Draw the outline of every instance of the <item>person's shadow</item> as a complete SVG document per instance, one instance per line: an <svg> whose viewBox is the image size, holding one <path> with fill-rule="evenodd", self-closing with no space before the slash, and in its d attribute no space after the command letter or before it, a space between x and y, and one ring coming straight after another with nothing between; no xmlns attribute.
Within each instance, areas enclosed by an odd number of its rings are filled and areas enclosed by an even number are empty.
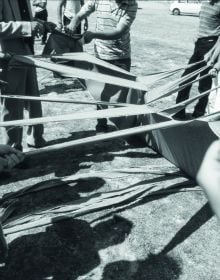
<svg viewBox="0 0 220 280"><path fill-rule="evenodd" d="M173 280L178 279L181 273L181 267L179 261L169 256L165 255L149 255L145 260L139 261L121 261L109 264L105 268L101 280L112 280L116 279L125 280Z"/></svg>
<svg viewBox="0 0 220 280"><path fill-rule="evenodd" d="M55 220L52 226L47 228L45 232L27 235L16 239L9 245L9 253L6 266L0 269L0 279L9 280L37 280L44 279L63 280L76 279L80 276L89 272L100 264L99 250L117 244L122 243L130 232L132 227L132 223L121 217L116 216L105 222L103 222L93 227L87 222L82 220L68 218L57 223Z"/></svg>

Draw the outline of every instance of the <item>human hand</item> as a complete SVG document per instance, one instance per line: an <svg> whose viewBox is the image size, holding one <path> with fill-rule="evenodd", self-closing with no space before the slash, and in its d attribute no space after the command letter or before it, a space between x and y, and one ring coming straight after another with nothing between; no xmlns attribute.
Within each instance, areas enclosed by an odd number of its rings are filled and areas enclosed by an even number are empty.
<svg viewBox="0 0 220 280"><path fill-rule="evenodd" d="M62 30L63 28L63 24L60 22L58 23L56 28L59 30Z"/></svg>
<svg viewBox="0 0 220 280"><path fill-rule="evenodd" d="M56 24L52 22L44 22L44 26L47 32L52 33L54 29L58 28ZM61 28L62 30L62 27Z"/></svg>
<svg viewBox="0 0 220 280"><path fill-rule="evenodd" d="M22 153L20 152L14 148L8 145L0 144L0 156L3 156L10 153Z"/></svg>
<svg viewBox="0 0 220 280"><path fill-rule="evenodd" d="M5 169L10 169L24 160L24 157L23 153L15 149L10 146L6 145L0 145L0 171L1 171Z"/></svg>
<svg viewBox="0 0 220 280"><path fill-rule="evenodd" d="M90 31L86 31L83 35L84 43L87 44L91 42L95 37L95 34L94 33Z"/></svg>
<svg viewBox="0 0 220 280"><path fill-rule="evenodd" d="M219 219L220 219L220 140L216 140L218 141L213 142L207 151L204 158L197 175L197 181L199 184L204 190L210 203L212 208Z"/></svg>
<svg viewBox="0 0 220 280"><path fill-rule="evenodd" d="M39 36L43 35L45 28L44 22L42 21L32 21L31 24L32 35L37 37L41 37Z"/></svg>
<svg viewBox="0 0 220 280"><path fill-rule="evenodd" d="M68 35L73 36L76 32L76 30L81 21L79 17L76 16L75 18L71 20L70 24L65 27L65 31Z"/></svg>
<svg viewBox="0 0 220 280"><path fill-rule="evenodd" d="M64 27L65 33L69 35L69 36L73 36L75 34L76 30L76 26L72 23L73 24L69 23L71 24L67 25Z"/></svg>
<svg viewBox="0 0 220 280"><path fill-rule="evenodd" d="M211 68L213 69L210 69L209 73L213 79L214 78L217 77L218 73L218 70L215 68Z"/></svg>

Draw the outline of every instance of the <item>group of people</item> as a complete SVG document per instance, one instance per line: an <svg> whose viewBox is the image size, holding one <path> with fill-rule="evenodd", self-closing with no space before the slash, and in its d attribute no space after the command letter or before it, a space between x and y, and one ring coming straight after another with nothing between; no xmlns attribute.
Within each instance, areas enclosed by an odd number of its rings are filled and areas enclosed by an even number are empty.
<svg viewBox="0 0 220 280"><path fill-rule="evenodd" d="M81 21L85 19L84 33L83 35L85 43L89 43L93 40L95 40L94 48L96 57L129 71L131 64L130 28L137 14L137 0L87 0L85 4L80 0L58 0L57 11L58 20L57 24L57 28L63 30L69 34L81 33ZM34 37L42 36L42 44L45 44L50 25L46 24L48 15L46 0L33 0L33 4L28 0L0 0L0 33L1 47L2 51L13 54L28 55L34 54ZM211 0L208 2L204 2L201 9L199 30L194 52L189 62L190 64L204 59L204 55L214 46L220 34L220 0ZM8 84L1 89L2 94L6 95L10 94L23 95L39 96L39 92L36 71L34 68L29 68L14 62L13 58L8 61L2 61L2 79ZM4 145L0 146L0 171L11 168L23 160L22 152L23 148L22 144L23 128L19 127L11 127L3 130L3 141ZM4 121L23 119L24 109L28 110L30 118L35 118L42 117L42 110L40 101L23 102L21 99L16 101L6 98L1 98L2 108L1 119ZM220 171L219 143L215 143L208 154L198 176L199 182L206 188L210 184L203 175L211 164L216 168L210 170L217 179L210 191L219 192L218 172ZM39 124L27 127L27 146L38 148L45 146L46 142L43 136L44 130L43 125ZM203 97L198 103L195 108L193 115L196 117L203 115L207 104L207 97ZM92 12L96 12L96 31L89 31L87 18ZM199 88L200 94L211 87L211 78L209 77L200 81ZM189 97L190 85L178 93L177 102L181 102ZM103 119L98 122L98 129L106 132L107 126L107 120ZM184 72L183 76L193 72L199 66L195 65ZM176 117L185 118L185 109L176 115ZM213 204L216 211L216 198L213 202L213 195L207 194ZM35 15L33 18L31 3L35 8ZM200 75L206 74L208 70Z"/></svg>
<svg viewBox="0 0 220 280"><path fill-rule="evenodd" d="M130 41L130 27L135 18L137 10L137 0L118 0L112 1L98 0L88 0L85 4L80 0L59 0L57 6L58 21L57 28L61 29L65 28L66 32L73 34L80 31L80 22L85 19L92 13L96 11L97 15L96 28L96 32L86 31L84 35L85 44L95 39L95 55L99 58L114 64L129 71L131 62ZM42 44L46 39L48 29L47 18L48 14L47 9L47 0L34 0L32 3L28 0L0 0L0 23L1 31L0 35L2 51L13 54L28 55L34 54L34 37L38 36L42 36ZM16 63L12 59L3 63L2 74L2 79L8 84L1 89L2 94L6 95L10 94L23 95L39 96L39 92L37 78L35 69ZM2 110L1 119L4 121L23 119L24 109L28 110L30 118L37 118L42 117L42 110L40 101L23 102L22 100L13 100L2 97ZM44 130L43 125L39 125L29 126L27 130L26 146L38 148L45 146L46 142L43 136ZM23 129L20 127L11 127L3 130L3 142L21 151L23 150L22 139ZM31 3L35 8L35 17L32 16L31 7ZM84 29L88 29L88 24L86 20ZM105 130L106 122L104 125Z"/></svg>

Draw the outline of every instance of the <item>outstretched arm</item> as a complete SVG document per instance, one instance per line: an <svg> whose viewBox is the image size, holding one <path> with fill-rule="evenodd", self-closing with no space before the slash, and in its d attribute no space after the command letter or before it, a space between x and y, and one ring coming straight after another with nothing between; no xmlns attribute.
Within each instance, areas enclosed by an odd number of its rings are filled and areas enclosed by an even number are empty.
<svg viewBox="0 0 220 280"><path fill-rule="evenodd" d="M110 40L116 40L122 37L122 36L129 28L128 26L122 23L119 23L116 28L112 31L106 32L95 32L87 31L84 35L85 44L86 43L90 43L93 39Z"/></svg>
<svg viewBox="0 0 220 280"><path fill-rule="evenodd" d="M78 26L82 20L86 19L89 15L95 11L95 0L88 0L82 7L80 11L77 13L76 17L72 19L70 23L66 28L67 33L71 34L70 35L74 34Z"/></svg>
<svg viewBox="0 0 220 280"><path fill-rule="evenodd" d="M124 11L124 15L120 18L120 20L117 25L113 30L109 31L103 31L105 32L99 31L91 32L89 31L84 34L84 37L85 43L89 43L90 42L94 39L107 40L116 40L120 38L128 31L136 16L137 10L137 3L135 3L133 4L128 6L128 8Z"/></svg>
<svg viewBox="0 0 220 280"><path fill-rule="evenodd" d="M197 176L197 180L199 184L204 190L213 210L219 219L220 219L220 140L213 142L207 151L204 158L198 173Z"/></svg>

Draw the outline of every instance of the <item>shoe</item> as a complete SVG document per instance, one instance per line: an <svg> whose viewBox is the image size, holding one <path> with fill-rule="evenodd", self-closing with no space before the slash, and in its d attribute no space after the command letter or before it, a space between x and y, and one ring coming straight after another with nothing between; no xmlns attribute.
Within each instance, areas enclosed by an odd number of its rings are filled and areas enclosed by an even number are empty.
<svg viewBox="0 0 220 280"><path fill-rule="evenodd" d="M186 118L186 114L185 110L182 110L178 112L172 116L174 118L172 119L181 120L185 120Z"/></svg>
<svg viewBox="0 0 220 280"><path fill-rule="evenodd" d="M46 146L47 144L46 140L42 137L38 138L37 138L34 143L28 143L27 141L27 146L31 148L41 148Z"/></svg>
<svg viewBox="0 0 220 280"><path fill-rule="evenodd" d="M103 133L107 133L109 130L109 128L107 124L106 125L102 125L98 124L96 126L96 134Z"/></svg>
<svg viewBox="0 0 220 280"><path fill-rule="evenodd" d="M204 115L206 113L203 111L194 110L193 114L192 115L193 118L198 118Z"/></svg>
<svg viewBox="0 0 220 280"><path fill-rule="evenodd" d="M23 148L21 144L13 144L12 146L13 148L22 152L23 150Z"/></svg>

